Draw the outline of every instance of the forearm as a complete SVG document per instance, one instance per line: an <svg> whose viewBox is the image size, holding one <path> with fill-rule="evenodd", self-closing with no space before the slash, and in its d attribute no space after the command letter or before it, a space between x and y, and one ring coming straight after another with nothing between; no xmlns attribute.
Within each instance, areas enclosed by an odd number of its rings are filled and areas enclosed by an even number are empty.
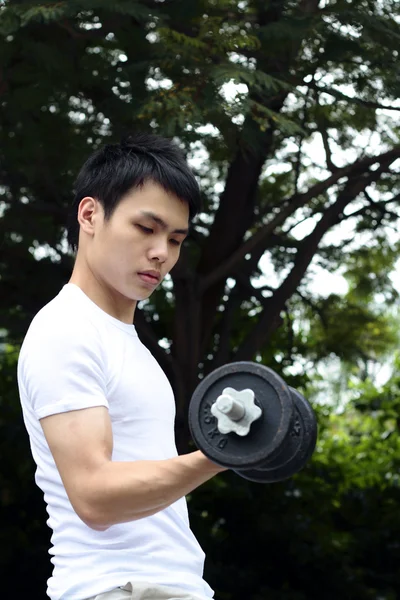
<svg viewBox="0 0 400 600"><path fill-rule="evenodd" d="M103 529L114 524L136 520L156 513L170 505L219 473L225 470L207 459L201 452L197 451L189 454L178 456L171 459L158 461L117 462L107 461L85 480L84 489L86 522L91 526L97 529Z"/></svg>

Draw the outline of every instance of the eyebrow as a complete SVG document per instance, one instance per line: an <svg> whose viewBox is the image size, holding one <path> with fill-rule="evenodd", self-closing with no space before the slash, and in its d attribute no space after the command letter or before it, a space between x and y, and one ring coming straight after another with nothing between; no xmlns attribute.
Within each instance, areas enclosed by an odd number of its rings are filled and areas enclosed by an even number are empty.
<svg viewBox="0 0 400 600"><path fill-rule="evenodd" d="M155 222L157 224L164 230L168 230L169 229L167 223L161 218L157 215L151 212L147 211L141 211L141 215L145 217L149 218ZM180 234L187 235L190 229L186 228L184 229L176 229L171 232L175 234Z"/></svg>

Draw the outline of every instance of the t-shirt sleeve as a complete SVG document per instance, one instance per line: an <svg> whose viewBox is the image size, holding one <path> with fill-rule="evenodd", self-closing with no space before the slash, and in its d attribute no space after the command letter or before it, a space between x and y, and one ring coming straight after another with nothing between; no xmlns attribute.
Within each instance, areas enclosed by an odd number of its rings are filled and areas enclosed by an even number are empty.
<svg viewBox="0 0 400 600"><path fill-rule="evenodd" d="M48 326L44 332L40 327L32 328L22 350L18 376L34 413L38 419L55 414L98 406L108 407L106 381L106 371L100 341L93 326L89 323L58 324L52 331Z"/></svg>

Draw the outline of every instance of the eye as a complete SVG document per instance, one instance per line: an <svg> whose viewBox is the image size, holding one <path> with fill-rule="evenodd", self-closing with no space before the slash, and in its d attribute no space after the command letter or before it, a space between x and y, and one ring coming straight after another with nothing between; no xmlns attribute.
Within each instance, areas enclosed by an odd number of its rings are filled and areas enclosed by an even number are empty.
<svg viewBox="0 0 400 600"><path fill-rule="evenodd" d="M181 242L175 239L171 239L170 242L172 245L176 246L180 246L181 244Z"/></svg>
<svg viewBox="0 0 400 600"><path fill-rule="evenodd" d="M139 224L138 226L143 232L147 234L151 234L153 233L153 229L151 228L149 228Z"/></svg>

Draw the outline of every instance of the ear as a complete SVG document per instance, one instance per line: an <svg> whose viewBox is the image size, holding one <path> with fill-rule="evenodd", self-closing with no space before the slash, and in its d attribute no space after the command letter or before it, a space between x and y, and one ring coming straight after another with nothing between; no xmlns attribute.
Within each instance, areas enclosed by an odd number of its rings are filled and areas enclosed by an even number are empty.
<svg viewBox="0 0 400 600"><path fill-rule="evenodd" d="M91 236L94 234L96 223L98 223L101 216L101 207L99 201L92 197L84 197L79 204L77 217L80 227L81 232L85 233Z"/></svg>

